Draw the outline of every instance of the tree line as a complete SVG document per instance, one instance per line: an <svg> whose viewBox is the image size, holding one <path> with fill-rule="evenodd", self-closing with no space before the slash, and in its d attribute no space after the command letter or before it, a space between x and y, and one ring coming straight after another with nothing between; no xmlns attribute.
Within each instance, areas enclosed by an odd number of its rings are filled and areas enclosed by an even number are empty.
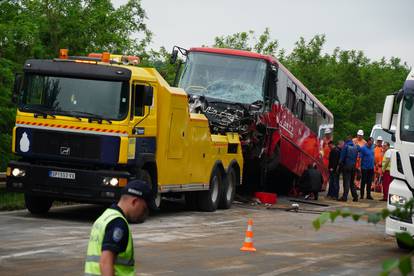
<svg viewBox="0 0 414 276"><path fill-rule="evenodd" d="M71 55L85 55L89 53L106 51L140 56L142 61L141 66L155 67L171 85L175 76L175 65L169 64L169 51L162 47L158 50L148 49L153 35L146 25L147 17L140 0L130 0L116 9L109 0L7 0L0 2L0 157L0 171L4 171L11 154L11 135L14 124L16 106L10 102L15 71L19 73L26 58L53 58L57 56L60 48L68 48ZM300 37L291 53L279 48L279 42L271 37L270 31L267 27L259 36L253 30L213 38L213 44L208 46L242 49L275 56L316 96L331 110L335 117L335 139L342 139L362 128L368 134L375 121L375 113L381 112L385 96L401 88L403 82L409 71L408 66L395 57L373 61L366 57L362 51L336 49L331 53L322 53L327 38L323 35L316 35L308 41Z"/></svg>

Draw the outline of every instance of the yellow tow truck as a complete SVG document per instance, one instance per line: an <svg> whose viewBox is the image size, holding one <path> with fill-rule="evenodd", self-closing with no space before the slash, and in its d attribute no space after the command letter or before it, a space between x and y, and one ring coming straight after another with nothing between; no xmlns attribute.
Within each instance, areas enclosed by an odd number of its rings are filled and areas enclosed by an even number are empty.
<svg viewBox="0 0 414 276"><path fill-rule="evenodd" d="M20 158L16 161L10 161L7 170L7 188L12 191L24 192L26 205L29 211L34 214L47 213L54 200L109 204L119 198L121 189L132 179L144 179L151 187L158 206L163 197L184 194L186 202L194 208L204 211L214 211L218 208L230 208L235 194L236 186L242 182L243 161L238 133L211 135L207 118L203 114L189 113L188 96L183 89L170 87L155 69L137 67L138 57L113 55L106 52L87 56L68 56L67 50L62 49L59 58L51 60L30 59L25 62L22 75L16 75L13 98L18 107L13 135L12 151Z"/></svg>

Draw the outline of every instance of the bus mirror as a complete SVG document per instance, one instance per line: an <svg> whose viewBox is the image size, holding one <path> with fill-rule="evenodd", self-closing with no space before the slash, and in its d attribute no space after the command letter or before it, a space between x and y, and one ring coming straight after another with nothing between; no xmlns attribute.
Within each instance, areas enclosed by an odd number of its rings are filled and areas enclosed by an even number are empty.
<svg viewBox="0 0 414 276"><path fill-rule="evenodd" d="M393 109L395 97L395 95L390 95L386 97L383 110L381 126L383 130L388 131L390 131L392 117L393 115Z"/></svg>
<svg viewBox="0 0 414 276"><path fill-rule="evenodd" d="M145 86L144 89L144 99L143 104L146 106L152 106L153 102L153 87L151 86Z"/></svg>
<svg viewBox="0 0 414 276"><path fill-rule="evenodd" d="M173 49L172 54L171 52L170 62L171 64L175 64L178 56L178 51L177 49Z"/></svg>
<svg viewBox="0 0 414 276"><path fill-rule="evenodd" d="M13 89L12 98L12 102L16 104L18 103L18 100L20 95L20 91L22 79L22 74L20 73L16 73L15 76L14 84Z"/></svg>

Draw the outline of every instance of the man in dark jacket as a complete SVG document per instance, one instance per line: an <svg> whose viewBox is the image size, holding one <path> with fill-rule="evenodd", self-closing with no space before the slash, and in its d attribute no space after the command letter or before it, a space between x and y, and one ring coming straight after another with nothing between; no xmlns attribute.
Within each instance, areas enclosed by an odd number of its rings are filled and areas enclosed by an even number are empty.
<svg viewBox="0 0 414 276"><path fill-rule="evenodd" d="M343 201L347 201L350 188L354 203L355 202L358 201L358 195L356 190L354 181L355 173L355 167L358 155L359 146L355 145L352 140L352 136L348 136L348 138L341 152L340 157L340 165L342 169L343 175L343 187L344 191L343 196L338 200Z"/></svg>
<svg viewBox="0 0 414 276"><path fill-rule="evenodd" d="M316 164L309 164L308 169L304 171L300 180L300 186L301 190L305 195L305 199L310 199L312 195L315 200L318 200L318 194L321 190L323 182L323 178L321 173L320 172L317 168Z"/></svg>
<svg viewBox="0 0 414 276"><path fill-rule="evenodd" d="M366 186L366 191L367 199L373 200L371 199L373 199L371 195L371 186L374 174L374 154L373 139L374 138L370 137L367 142L365 146L364 146L360 149L361 167L362 177L361 181L360 194L360 198L363 199L364 197L364 192Z"/></svg>
<svg viewBox="0 0 414 276"><path fill-rule="evenodd" d="M339 141L337 146L336 147L332 141L329 141L329 146L331 149L329 156L329 163L328 167L329 171L329 187L327 197L329 198L336 199L336 201L339 197L339 165L341 148L342 148L344 143L343 141Z"/></svg>

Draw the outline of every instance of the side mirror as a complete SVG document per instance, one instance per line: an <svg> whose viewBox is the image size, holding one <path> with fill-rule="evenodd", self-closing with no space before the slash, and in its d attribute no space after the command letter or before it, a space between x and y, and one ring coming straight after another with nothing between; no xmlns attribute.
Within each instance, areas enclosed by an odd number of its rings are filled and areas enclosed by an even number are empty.
<svg viewBox="0 0 414 276"><path fill-rule="evenodd" d="M177 49L173 49L172 54L171 52L170 62L171 64L175 64L177 60L178 55L178 51Z"/></svg>
<svg viewBox="0 0 414 276"><path fill-rule="evenodd" d="M386 97L386 99L384 105L382 117L382 121L381 125L382 129L388 132L389 130L390 132L392 118L393 114L393 109L394 105L395 95L390 95Z"/></svg>
<svg viewBox="0 0 414 276"><path fill-rule="evenodd" d="M12 96L12 102L16 104L17 104L19 99L20 94L20 90L22 81L22 74L20 73L15 73L15 77Z"/></svg>
<svg viewBox="0 0 414 276"><path fill-rule="evenodd" d="M145 86L144 89L143 102L144 106L152 106L153 102L153 87L151 86Z"/></svg>

